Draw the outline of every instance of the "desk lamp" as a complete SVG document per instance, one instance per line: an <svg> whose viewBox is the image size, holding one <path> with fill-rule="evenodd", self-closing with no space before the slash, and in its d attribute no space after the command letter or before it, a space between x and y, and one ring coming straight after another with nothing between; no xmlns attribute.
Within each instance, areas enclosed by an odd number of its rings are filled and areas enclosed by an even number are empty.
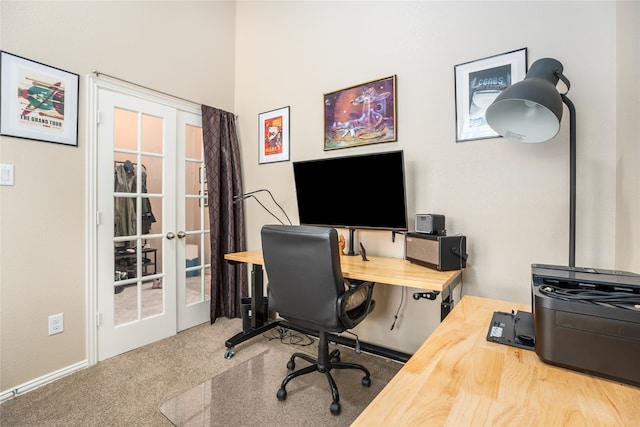
<svg viewBox="0 0 640 427"><path fill-rule="evenodd" d="M575 227L576 205L576 148L575 125L575 109L573 104L566 95L570 87L570 81L562 74L563 66L559 61L549 58L543 58L534 62L523 80L510 86L502 92L486 110L486 123L498 134L512 141L528 143L534 143L545 142L556 136L560 128L563 110L563 103L567 105L570 117L570 206L569 267L575 267ZM560 79L567 87L567 92L561 93L555 88Z"/></svg>

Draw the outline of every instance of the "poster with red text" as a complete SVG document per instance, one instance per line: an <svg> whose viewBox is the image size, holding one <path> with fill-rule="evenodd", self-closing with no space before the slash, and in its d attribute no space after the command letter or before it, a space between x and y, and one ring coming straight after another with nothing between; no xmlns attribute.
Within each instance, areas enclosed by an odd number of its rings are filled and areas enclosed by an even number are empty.
<svg viewBox="0 0 640 427"><path fill-rule="evenodd" d="M289 107L284 107L278 109L259 114L259 164L285 161L289 160L289 149L290 145L289 136Z"/></svg>

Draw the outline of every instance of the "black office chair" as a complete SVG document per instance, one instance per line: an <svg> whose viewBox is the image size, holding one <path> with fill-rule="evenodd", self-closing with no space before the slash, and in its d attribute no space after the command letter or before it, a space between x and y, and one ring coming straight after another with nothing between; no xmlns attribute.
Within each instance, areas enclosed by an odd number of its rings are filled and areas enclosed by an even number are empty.
<svg viewBox="0 0 640 427"><path fill-rule="evenodd" d="M328 333L339 333L358 325L373 309L376 303L372 299L374 282L353 282L346 288L341 270L337 231L333 229L305 226L265 225L262 229L262 245L265 269L268 279L269 308L277 313L294 327L298 326L318 333L319 341L317 359L302 353L294 353L287 364L288 369L295 370L295 358L301 358L313 364L288 375L282 382L277 394L279 401L287 398L286 385L295 377L316 371L326 374L334 398L330 406L331 413L336 415L340 413L339 393L331 373L331 369L358 369L363 372L362 385L367 387L371 385L370 372L360 364L340 362L340 353L338 349L329 353Z"/></svg>

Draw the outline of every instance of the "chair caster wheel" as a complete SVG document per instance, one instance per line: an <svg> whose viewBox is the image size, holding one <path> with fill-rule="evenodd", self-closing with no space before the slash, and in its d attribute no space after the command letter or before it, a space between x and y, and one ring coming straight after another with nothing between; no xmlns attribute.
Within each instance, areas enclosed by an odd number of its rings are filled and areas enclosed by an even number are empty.
<svg viewBox="0 0 640 427"><path fill-rule="evenodd" d="M225 353L224 357L225 359L229 359L235 355L235 350L232 348L228 348Z"/></svg>
<svg viewBox="0 0 640 427"><path fill-rule="evenodd" d="M282 388L278 390L277 395L278 400L283 401L281 400L285 400L287 396L287 392L286 389Z"/></svg>
<svg viewBox="0 0 640 427"><path fill-rule="evenodd" d="M287 364L287 369L292 370L296 369L295 368L295 362L292 360L290 360Z"/></svg>
<svg viewBox="0 0 640 427"><path fill-rule="evenodd" d="M370 387L371 383L371 378L367 376L366 376L362 378L362 385L366 387Z"/></svg>
<svg viewBox="0 0 640 427"><path fill-rule="evenodd" d="M330 412L334 415L338 415L340 412L341 407L339 402L333 402L330 406Z"/></svg>

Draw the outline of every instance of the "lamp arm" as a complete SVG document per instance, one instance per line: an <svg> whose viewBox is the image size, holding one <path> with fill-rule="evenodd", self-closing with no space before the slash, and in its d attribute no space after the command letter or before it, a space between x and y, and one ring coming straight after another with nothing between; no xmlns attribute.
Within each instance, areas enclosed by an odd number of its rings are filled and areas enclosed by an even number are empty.
<svg viewBox="0 0 640 427"><path fill-rule="evenodd" d="M555 74L566 86L566 91L563 93L561 93L562 98L563 97L567 94L570 89L570 82L561 72L557 72L557 70Z"/></svg>
<svg viewBox="0 0 640 427"><path fill-rule="evenodd" d="M567 106L569 111L570 131L570 215L569 238L569 267L575 267L575 247L576 225L576 141L576 114L574 105L569 98L565 94L561 94L563 103Z"/></svg>

